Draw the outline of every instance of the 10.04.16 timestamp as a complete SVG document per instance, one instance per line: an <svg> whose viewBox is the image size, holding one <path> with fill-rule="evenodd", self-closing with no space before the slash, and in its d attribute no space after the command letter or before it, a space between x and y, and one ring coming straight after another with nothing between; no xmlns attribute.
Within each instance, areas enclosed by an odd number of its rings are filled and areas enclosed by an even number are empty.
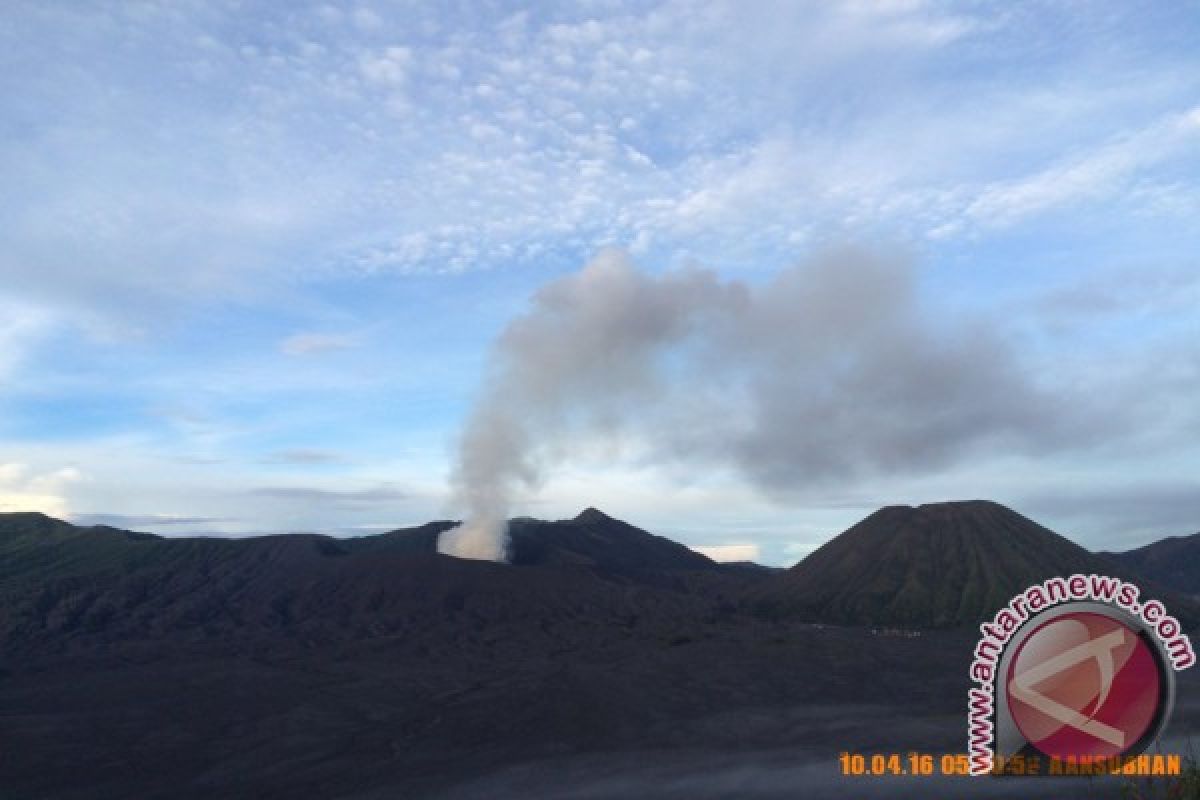
<svg viewBox="0 0 1200 800"><path fill-rule="evenodd" d="M869 756L845 751L839 754L839 764L843 775L869 776L896 775L970 775L970 764L966 754L945 754L939 756L915 752L903 754L895 753L876 753Z"/></svg>

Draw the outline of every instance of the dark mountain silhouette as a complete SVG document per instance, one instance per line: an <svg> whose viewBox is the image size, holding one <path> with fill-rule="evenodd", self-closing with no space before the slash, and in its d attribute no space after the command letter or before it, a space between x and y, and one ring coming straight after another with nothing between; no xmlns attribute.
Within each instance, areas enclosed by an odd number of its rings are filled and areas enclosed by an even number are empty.
<svg viewBox="0 0 1200 800"><path fill-rule="evenodd" d="M415 527L394 530L390 532L339 540L339 545L352 552L377 552L384 551L396 553L407 552L432 554L437 552L437 541L441 533L456 526L458 521L440 520Z"/></svg>
<svg viewBox="0 0 1200 800"><path fill-rule="evenodd" d="M614 571L667 570L694 570L709 571L717 569L717 564L705 556L669 539L655 535L611 517L594 508L588 508L572 520L547 522L531 519L515 519L510 525L510 561L517 565L566 565L587 566Z"/></svg>
<svg viewBox="0 0 1200 800"><path fill-rule="evenodd" d="M1194 535L1169 537L1129 551L1102 554L1128 569L1176 591L1190 595L1200 595L1200 532Z"/></svg>
<svg viewBox="0 0 1200 800"><path fill-rule="evenodd" d="M1152 591L1164 569L1184 578L1163 582L1184 589L1191 564L1178 554L1197 540L1169 540L1106 560L1002 506L984 501L881 508L787 571L737 564L721 565L679 544L589 508L570 521L513 520L510 525L510 565L465 561L436 554L437 536L457 523L443 520L374 536L342 539L310 533L231 539L205 537L169 538L100 526L79 527L38 514L0 514L0 642L10 648L186 632L203 638L282 634L347 640L381 631L401 632L432 620L465 617L490 623L534 617L558 621L596 614L596 621L636 619L660 629L744 611L814 622L919 627L967 626L990 616L1020 589L1047 577L1084 571L1140 577ZM1171 597L1190 620L1191 604Z"/></svg>
<svg viewBox="0 0 1200 800"><path fill-rule="evenodd" d="M300 534L241 539L173 538L74 526L39 515L0 515L0 740L21 742L0 765L4 797L212 797L216 796L425 797L500 765L581 753L653 750L703 742L717 746L806 741L808 726L760 712L839 701L913 704L948 697L927 674L945 675L957 696L960 674L940 668L948 649L895 640L863 656L865 633L761 622L740 612L737 602L758 572L727 572L687 549L591 510L563 522L516 521L513 526L515 566L454 559L431 552L447 521L355 540Z"/></svg>
<svg viewBox="0 0 1200 800"><path fill-rule="evenodd" d="M724 570L735 571L744 571L761 575L775 574L784 571L785 567L779 567L761 564L753 561L742 560L740 561L721 562L719 566Z"/></svg>
<svg viewBox="0 0 1200 800"><path fill-rule="evenodd" d="M590 508L574 519L556 522L517 519L512 526L513 566L460 560L436 554L437 535L457 523L442 521L374 536L346 539L310 534L291 534L235 539L197 537L168 538L101 527L78 527L37 514L0 515L0 642L11 652L101 644L111 640L185 635L199 639L250 639L261 636L306 636L316 641L353 640L387 633L438 637L438 624L457 623L472 629L487 625L497 637L503 627L536 618L549 627L588 617L590 624L637 624L660 630L730 612L752 574L728 573L706 557Z"/></svg>
<svg viewBox="0 0 1200 800"><path fill-rule="evenodd" d="M833 554L786 572L721 564L592 509L564 521L513 520L511 565L453 559L435 553L437 535L456 523L444 521L351 540L302 533L241 539L159 537L103 527L80 527L35 514L0 515L0 739L17 743L0 762L0 793L6 798L409 797L556 797L559 785L597 782L590 796L661 797L663 759L680 759L694 782L673 797L742 796L741 784L709 787L700 779L719 756L732 759L731 780L743 781L748 759L775 758L760 774L825 775L838 750L950 752L961 745L961 713L973 630L926 631L914 638L877 635L869 628L811 625L812 619L888 623L903 609L978 609L1044 567L1067 572L1093 565L1096 557L993 503L882 510L830 544ZM650 771L646 782L610 784L612 758ZM778 791L755 796L798 796L795 780ZM843 796L856 786L838 784L823 796ZM812 594L808 583L847 590ZM797 753L812 763L796 772Z"/></svg>
<svg viewBox="0 0 1200 800"><path fill-rule="evenodd" d="M1049 577L1078 573L1129 574L1056 533L999 504L987 501L967 501L881 508L824 545L787 572L770 579L752 592L756 607L769 614L845 624L917 627L947 627L974 624L990 617L1020 590Z"/></svg>
<svg viewBox="0 0 1200 800"><path fill-rule="evenodd" d="M509 562L517 566L536 566L541 565L591 567L608 572L631 572L689 570L714 571L720 567L705 556L669 539L655 535L589 507L571 520L547 521L520 517L509 522ZM437 535L458 523L446 521L431 523L422 527L348 540L347 547L357 551L377 551L385 549L395 551L437 553Z"/></svg>

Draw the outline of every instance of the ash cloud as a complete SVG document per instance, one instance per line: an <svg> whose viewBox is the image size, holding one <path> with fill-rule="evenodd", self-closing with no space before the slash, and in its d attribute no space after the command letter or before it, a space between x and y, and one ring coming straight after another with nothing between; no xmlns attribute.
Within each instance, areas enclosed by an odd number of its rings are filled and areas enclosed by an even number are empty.
<svg viewBox="0 0 1200 800"><path fill-rule="evenodd" d="M695 267L652 274L637 267L621 251L609 250L576 273L551 282L535 294L528 312L512 321L495 344L485 382L462 436L454 482L457 499L467 512L466 523L442 536L441 551L464 557L503 560L505 521L514 500L537 486L546 469L569 457L574 444L596 435L636 437L653 459L732 469L769 494L782 498L819 483L882 471L915 474L945 466L988 444L1026 451L1054 446L1085 431L1062 403L1032 382L1007 342L982 322L938 317L920 303L912 264L859 249L832 252L785 270L757 286Z"/></svg>

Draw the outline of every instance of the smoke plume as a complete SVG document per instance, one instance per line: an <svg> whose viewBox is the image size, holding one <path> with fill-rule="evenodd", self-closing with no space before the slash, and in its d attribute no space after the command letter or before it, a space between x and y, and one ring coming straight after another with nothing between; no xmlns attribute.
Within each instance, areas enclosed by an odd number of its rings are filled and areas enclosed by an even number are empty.
<svg viewBox="0 0 1200 800"><path fill-rule="evenodd" d="M908 263L858 251L833 253L783 271L759 285L721 279L709 270L690 268L654 274L637 269L620 251L605 251L581 271L551 282L536 293L528 312L512 321L496 342L481 393L462 435L454 482L457 499L467 512L466 523L442 536L439 550L462 557L504 560L506 520L513 500L536 487L546 467L570 457L573 444L596 434L634 436L651 458L730 468L766 492L781 497L818 482L879 470L914 472L936 468L962 456L983 441L1003 440L1022 447L1043 447L1062 433L1047 422L1060 418L1022 372L1009 348L985 327L968 321L933 318L918 302L914 271Z"/></svg>

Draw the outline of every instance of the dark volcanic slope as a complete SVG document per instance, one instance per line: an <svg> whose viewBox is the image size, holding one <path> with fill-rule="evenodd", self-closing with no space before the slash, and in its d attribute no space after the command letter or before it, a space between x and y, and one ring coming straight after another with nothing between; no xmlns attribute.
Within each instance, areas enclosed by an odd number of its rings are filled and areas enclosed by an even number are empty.
<svg viewBox="0 0 1200 800"><path fill-rule="evenodd" d="M348 641L384 635L463 637L486 626L494 638L505 635L505 626L538 620L533 636L542 638L551 627L585 619L588 625L638 625L662 631L733 608L743 587L758 575L721 572L710 559L590 509L573 520L558 522L519 521L513 524L514 566L455 559L435 553L437 534L455 523L439 522L377 536L346 540L310 534L277 535L244 539L167 538L112 529L78 527L38 514L0 515L0 644L10 655L102 646L109 642L171 637L189 641L251 641L262 638L307 637L315 641Z"/></svg>
<svg viewBox="0 0 1200 800"><path fill-rule="evenodd" d="M688 570L715 571L720 566L708 558L678 543L611 517L594 508L588 508L573 519L554 521L520 518L511 521L509 527L509 560L516 566L560 566L591 567L607 572L631 572ZM344 544L355 551L392 551L436 553L438 534L454 526L455 522L434 522L421 527L349 540Z"/></svg>
<svg viewBox="0 0 1200 800"><path fill-rule="evenodd" d="M1102 554L1127 568L1171 589L1190 595L1200 594L1200 533L1188 536L1170 537L1136 549L1119 553L1106 553Z"/></svg>
<svg viewBox="0 0 1200 800"><path fill-rule="evenodd" d="M444 523L354 541L302 534L239 540L162 538L99 528L78 528L38 515L0 515L0 742L13 743L0 760L0 794L4 800L136 797L148 800L215 797L434 798L452 785L521 762L621 751L635 755L685 747L704 753L754 747L795 749L828 744L827 724L836 725L839 747L859 749L876 742L882 726L871 718L852 725L828 703L877 704L900 710L874 713L906 718L915 710L958 711L968 643L955 633L935 642L756 619L738 608L738 599L760 571L725 572L688 550L593 511L562 523L517 522L513 527L519 566L459 560L428 552ZM487 791L489 799L554 796L551 791ZM904 738L905 747L945 747L941 739ZM654 797L653 786L597 796ZM834 755L821 750L820 764L834 764Z"/></svg>
<svg viewBox="0 0 1200 800"><path fill-rule="evenodd" d="M1047 577L1083 572L1112 573L1112 564L1002 505L984 500L923 505L887 507L875 512L814 552L792 569L763 583L756 596L758 606L768 612L836 623L936 627L971 624L991 616L1017 592Z"/></svg>
<svg viewBox="0 0 1200 800"><path fill-rule="evenodd" d="M528 519L516 519L510 525L510 561L518 565L565 565L588 566L615 571L646 570L714 570L718 565L707 557L669 539L651 534L641 529L610 517L594 508L589 508L571 520L550 522Z"/></svg>
<svg viewBox="0 0 1200 800"><path fill-rule="evenodd" d="M833 776L839 750L947 752L960 745L971 631L931 631L915 637L875 635L870 629L806 625L804 616L765 618L751 614L743 598L769 583L774 591L760 599L811 600L807 579L829 592L823 613L879 613L873 624L896 618L896 609L984 607L1005 580L1023 585L1042 563L1058 572L1091 567L1091 555L991 503L918 508L883 510L801 565L789 573L718 566L687 549L592 510L564 522L514 521L514 566L454 559L432 552L447 521L351 541L302 534L242 539L171 539L104 528L79 528L39 515L0 515L0 743L0 794L5 800L246 797L279 798L596 797L840 797L861 794L861 778L846 779L825 792L812 790L813 775ZM809 764L766 794L744 790L775 773L757 766L755 751L779 754L789 766L802 756ZM700 770L682 787L658 770L671 753L684 753ZM653 770L635 785L612 782L612 753ZM569 764L598 756L596 791L578 788ZM717 757L731 766L725 783L709 785L704 770ZM534 788L508 783L509 770L541 780ZM854 603L856 589L870 600L892 588L891 602ZM479 790L456 794L463 783L475 780Z"/></svg>
<svg viewBox="0 0 1200 800"><path fill-rule="evenodd" d="M396 553L404 552L433 554L437 552L437 543L439 535L446 530L455 527L458 523L454 521L435 521L413 528L399 529L387 533L340 540L339 545L352 552L379 552L384 551Z"/></svg>

